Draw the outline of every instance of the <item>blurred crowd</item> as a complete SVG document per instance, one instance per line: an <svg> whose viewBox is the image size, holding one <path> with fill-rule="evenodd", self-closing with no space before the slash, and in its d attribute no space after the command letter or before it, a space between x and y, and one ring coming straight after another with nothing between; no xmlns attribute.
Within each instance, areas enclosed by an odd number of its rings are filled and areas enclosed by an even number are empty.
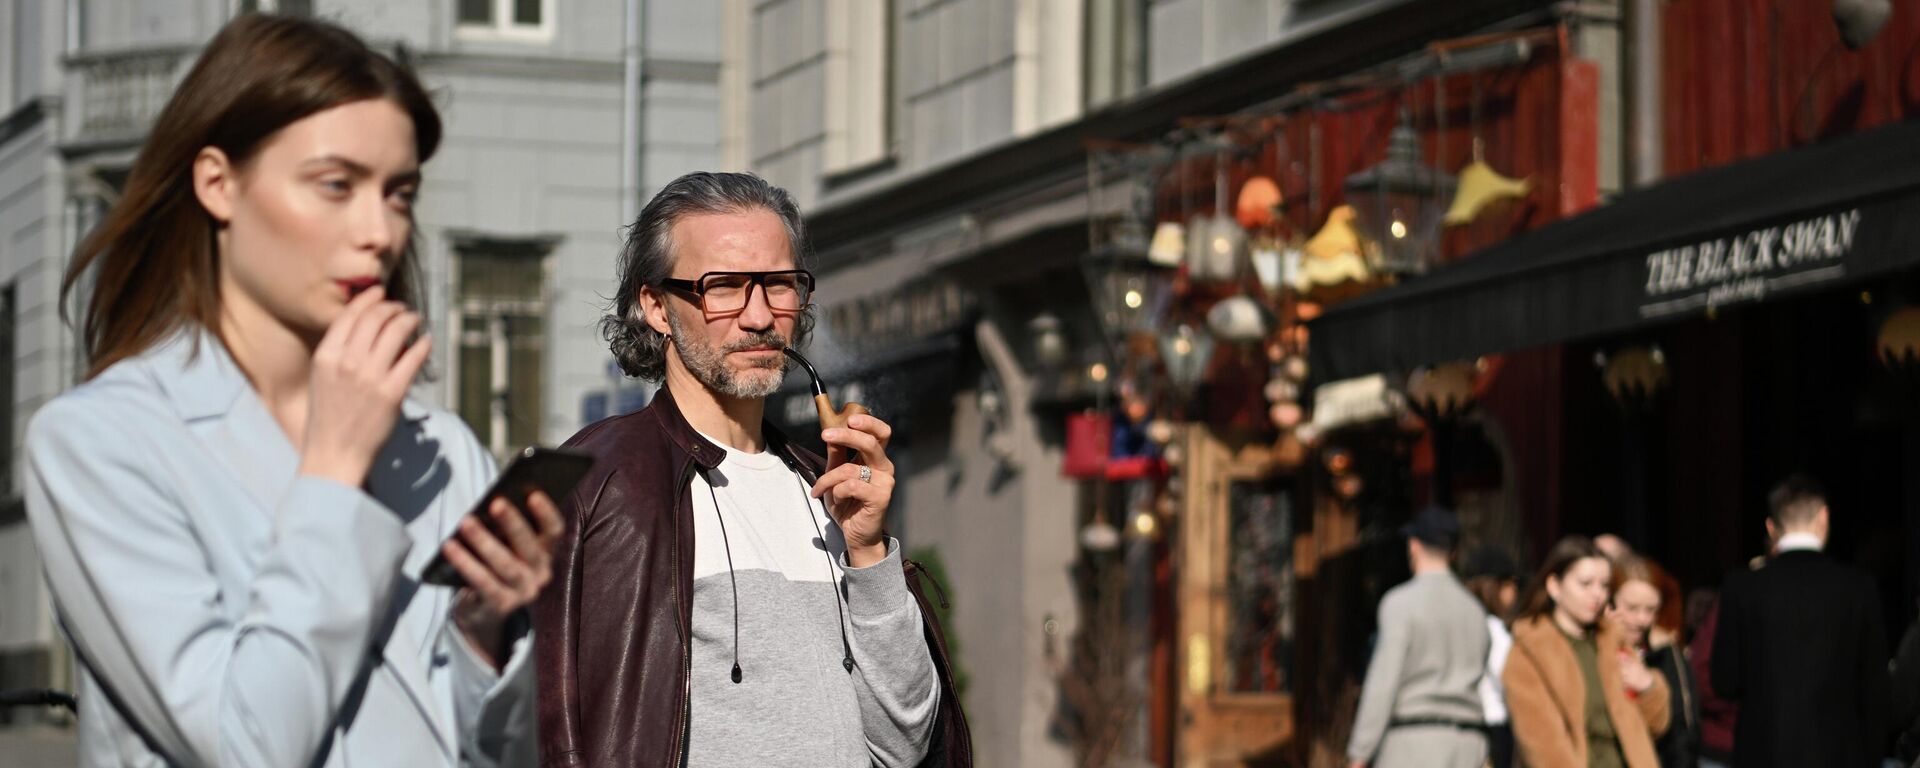
<svg viewBox="0 0 1920 768"><path fill-rule="evenodd" d="M1814 481L1797 475L1780 482L1770 495L1766 526L1770 550L1725 578L1719 589L1699 588L1686 595L1669 572L1613 535L1565 537L1553 546L1528 578L1507 553L1490 548L1457 553L1461 527L1453 512L1436 506L1421 510L1403 530L1414 578L1388 592L1379 608L1378 632L1347 754L1352 766L1535 766L1541 768L1787 766L1920 766L1920 626L1908 626L1891 655L1876 586L1868 575L1825 554L1831 519L1824 493Z"/></svg>

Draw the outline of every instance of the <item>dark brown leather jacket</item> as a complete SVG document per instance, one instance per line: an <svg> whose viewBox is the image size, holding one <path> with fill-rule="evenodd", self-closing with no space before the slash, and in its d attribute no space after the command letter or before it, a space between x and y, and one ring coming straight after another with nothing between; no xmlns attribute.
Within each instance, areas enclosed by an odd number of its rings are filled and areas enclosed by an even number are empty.
<svg viewBox="0 0 1920 768"><path fill-rule="evenodd" d="M565 445L594 453L601 461L561 506L569 527L556 552L554 579L534 608L542 765L546 768L579 766L673 768L684 764L689 723L693 525L690 485L696 469L715 469L726 454L692 429L665 388L646 409L589 425ZM939 714L925 766L971 767L971 737L954 686L945 639L922 589L920 567L903 559L907 582L919 603L941 686ZM821 458L792 444L769 424L763 428L768 449L786 458L812 484L825 465Z"/></svg>

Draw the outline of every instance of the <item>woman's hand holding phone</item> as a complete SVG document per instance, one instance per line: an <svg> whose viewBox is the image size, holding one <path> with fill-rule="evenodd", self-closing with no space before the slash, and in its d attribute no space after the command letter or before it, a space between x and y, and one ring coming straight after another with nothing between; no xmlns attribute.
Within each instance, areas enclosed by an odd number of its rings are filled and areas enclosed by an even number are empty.
<svg viewBox="0 0 1920 768"><path fill-rule="evenodd" d="M1630 695L1637 695L1645 692L1653 686L1654 682L1653 672L1647 667L1637 651L1630 649L1623 649L1619 656L1622 680Z"/></svg>
<svg viewBox="0 0 1920 768"><path fill-rule="evenodd" d="M373 286L355 296L328 329L313 355L308 411L300 473L359 487L395 426L402 400L428 357L432 344L426 335L410 341L420 326L420 317L399 302L386 300L383 287ZM463 520L456 535L442 545L442 554L465 581L455 601L453 617L472 647L497 668L504 659L504 630L507 618L533 601L551 579L551 560L565 525L552 498L538 491L528 495L525 513L506 498L494 497L487 507L488 524L472 517Z"/></svg>
<svg viewBox="0 0 1920 768"><path fill-rule="evenodd" d="M471 646L498 670L506 658L504 627L509 616L533 602L552 578L552 557L565 525L556 504L546 493L536 490L528 495L525 513L503 497L495 497L486 508L491 525L470 516L461 522L457 533L442 544L441 553L467 583L457 596L453 611L454 619Z"/></svg>
<svg viewBox="0 0 1920 768"><path fill-rule="evenodd" d="M350 486L362 485L376 455L390 435L398 415L399 406L430 353L431 340L424 334L409 344L410 337L420 326L420 317L400 302L386 300L383 287L374 285L353 298L327 330L313 355L308 407L300 474L328 478Z"/></svg>

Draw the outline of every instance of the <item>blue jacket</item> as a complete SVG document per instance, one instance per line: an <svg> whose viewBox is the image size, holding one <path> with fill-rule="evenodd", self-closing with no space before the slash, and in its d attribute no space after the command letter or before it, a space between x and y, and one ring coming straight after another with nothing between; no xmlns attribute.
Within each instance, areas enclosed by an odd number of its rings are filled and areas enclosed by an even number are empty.
<svg viewBox="0 0 1920 768"><path fill-rule="evenodd" d="M80 764L90 766L209 765L234 766L533 764L534 699L530 637L519 639L502 675L477 659L449 619L453 590L418 583L416 577L493 479L494 461L455 416L409 402L362 489L297 474L299 454L220 342L209 333L180 332L145 354L121 362L41 408L26 430L26 506L58 615L80 661Z"/></svg>

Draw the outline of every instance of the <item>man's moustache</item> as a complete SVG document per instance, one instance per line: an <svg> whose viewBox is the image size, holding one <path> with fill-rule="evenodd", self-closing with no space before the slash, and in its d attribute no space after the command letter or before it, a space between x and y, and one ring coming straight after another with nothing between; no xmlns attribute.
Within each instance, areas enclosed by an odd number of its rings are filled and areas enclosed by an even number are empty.
<svg viewBox="0 0 1920 768"><path fill-rule="evenodd" d="M763 348L784 349L787 345L785 338L779 334L769 334L756 337L752 337L731 343L723 347L723 351L729 353Z"/></svg>

